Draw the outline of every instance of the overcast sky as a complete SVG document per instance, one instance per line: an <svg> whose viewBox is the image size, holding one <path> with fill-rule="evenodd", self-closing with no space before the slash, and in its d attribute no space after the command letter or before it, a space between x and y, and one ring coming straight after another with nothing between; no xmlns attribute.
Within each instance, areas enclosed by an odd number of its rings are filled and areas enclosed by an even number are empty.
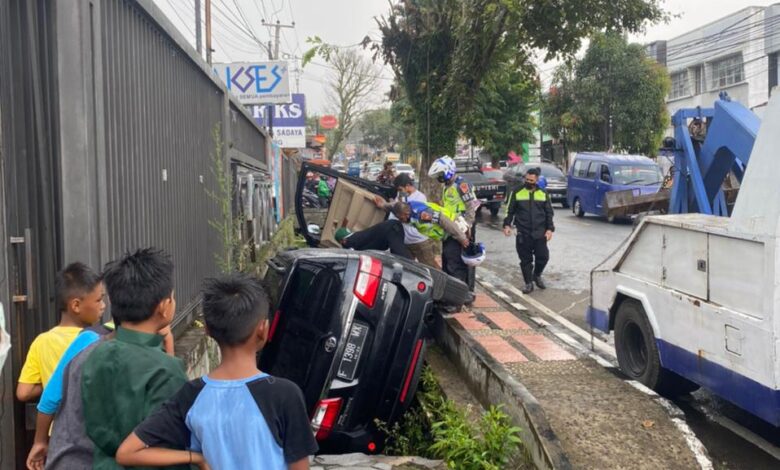
<svg viewBox="0 0 780 470"><path fill-rule="evenodd" d="M247 61L267 57L267 51L257 44L257 40L265 44L271 39L272 30L262 25L262 20L287 24L295 23L295 28L282 30L280 49L281 57L299 58L310 46L305 42L307 37L318 36L328 43L347 46L359 43L367 34L376 39L380 36L374 18L388 11L388 0L212 0L214 62ZM669 39L730 14L748 6L767 6L779 0L664 0L665 8L674 16L669 23L650 26L645 34L632 36L632 40L640 42ZM324 91L329 71L321 58L301 71L299 83L300 91L307 95L307 115L327 113L327 102ZM194 43L194 0L154 0L187 39ZM378 86L374 99L376 106L381 104L392 80L392 71L377 63ZM554 64L539 63L543 78L547 77Z"/></svg>

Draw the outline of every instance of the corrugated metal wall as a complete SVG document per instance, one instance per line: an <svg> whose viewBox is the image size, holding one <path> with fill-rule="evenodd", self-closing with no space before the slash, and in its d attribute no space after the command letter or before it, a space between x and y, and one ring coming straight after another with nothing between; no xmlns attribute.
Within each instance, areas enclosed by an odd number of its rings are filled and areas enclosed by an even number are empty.
<svg viewBox="0 0 780 470"><path fill-rule="evenodd" d="M212 157L219 148L211 133L217 127L222 139L231 139L221 150L232 148L265 164L265 136L236 102L226 100L224 91L154 19L149 10L135 1L109 0L101 3L102 57L106 177L106 197L109 260L136 247L157 246L171 253L176 263L176 287L183 320L196 299L200 282L203 278L217 274L213 254L222 248L221 241L207 222L219 217L217 205L207 194L207 190L216 191ZM230 113L224 112L227 103Z"/></svg>
<svg viewBox="0 0 780 470"><path fill-rule="evenodd" d="M216 190L210 155L218 149L211 136L214 127L221 128L224 115L222 91L134 4L121 0L103 1L101 14L102 56L105 141L109 258L113 258L128 250L146 246L157 246L171 253L176 263L176 284L180 305L185 306L196 297L200 279L216 274L214 259L209 254L220 248L218 237L206 222L219 216L217 206L207 195L206 189Z"/></svg>

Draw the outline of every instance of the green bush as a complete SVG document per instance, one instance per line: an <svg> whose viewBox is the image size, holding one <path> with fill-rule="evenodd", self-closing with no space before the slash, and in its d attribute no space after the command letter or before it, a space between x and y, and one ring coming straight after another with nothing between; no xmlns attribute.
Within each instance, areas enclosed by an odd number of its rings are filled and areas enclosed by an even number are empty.
<svg viewBox="0 0 780 470"><path fill-rule="evenodd" d="M422 373L421 384L416 396L416 403L404 416L400 421L389 427L382 423L378 423L380 429L388 435L385 453L397 455L416 455L444 460L451 470L496 470L505 468L521 443L519 436L520 429L511 425L509 418L499 407L491 406L481 417L476 427L469 422L464 412L452 401L445 398L431 369L427 366Z"/></svg>

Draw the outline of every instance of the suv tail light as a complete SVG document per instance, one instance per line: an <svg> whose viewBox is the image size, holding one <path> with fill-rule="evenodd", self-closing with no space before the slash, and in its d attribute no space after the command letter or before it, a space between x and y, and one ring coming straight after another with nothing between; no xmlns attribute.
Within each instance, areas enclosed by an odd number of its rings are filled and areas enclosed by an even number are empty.
<svg viewBox="0 0 780 470"><path fill-rule="evenodd" d="M275 313L268 332L267 338L267 342L271 342L278 325L282 312L281 310L277 310Z"/></svg>
<svg viewBox="0 0 780 470"><path fill-rule="evenodd" d="M366 255L361 255L359 263L359 271L353 291L355 296L363 303L370 308L374 306L380 283L383 268L381 261Z"/></svg>
<svg viewBox="0 0 780 470"><path fill-rule="evenodd" d="M332 431L337 420L342 403L342 398L333 398L320 400L315 408L314 415L311 421L312 430L315 434L315 438L319 441L326 439Z"/></svg>
<svg viewBox="0 0 780 470"><path fill-rule="evenodd" d="M420 355L421 350L423 345L423 340L419 339L416 343L411 362L407 371L405 380L399 399L402 404L406 399L410 386Z"/></svg>

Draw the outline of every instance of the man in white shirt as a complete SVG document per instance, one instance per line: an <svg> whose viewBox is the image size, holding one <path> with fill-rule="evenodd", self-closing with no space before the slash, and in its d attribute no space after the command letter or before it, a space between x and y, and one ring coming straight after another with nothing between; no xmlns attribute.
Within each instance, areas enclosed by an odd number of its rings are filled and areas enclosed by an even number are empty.
<svg viewBox="0 0 780 470"><path fill-rule="evenodd" d="M436 254L439 244L422 233L413 225L408 223L403 225L404 231L404 243L412 254L419 262L441 270L441 266L436 258ZM401 173L393 180L393 185L398 191L397 201L406 202L427 202L427 198L425 194L417 190L411 177L407 174ZM395 218L391 212L390 218Z"/></svg>

